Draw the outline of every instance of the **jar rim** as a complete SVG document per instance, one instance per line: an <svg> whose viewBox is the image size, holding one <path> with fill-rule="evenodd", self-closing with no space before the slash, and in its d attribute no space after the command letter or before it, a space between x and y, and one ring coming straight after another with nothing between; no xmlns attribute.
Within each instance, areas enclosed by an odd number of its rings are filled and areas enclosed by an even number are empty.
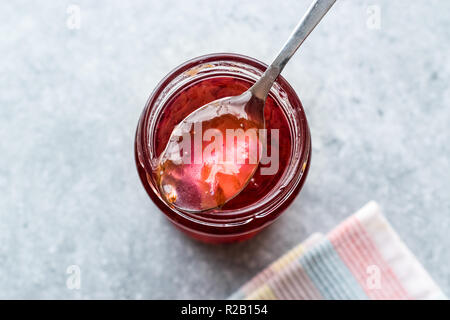
<svg viewBox="0 0 450 320"><path fill-rule="evenodd" d="M291 148L291 155L288 166L294 161L295 166L291 175L281 191L263 203L259 201L239 209L231 209L226 211L214 209L206 212L193 212L183 211L169 205L162 199L156 186L149 182L151 188L154 193L153 200L161 208L161 203L169 210L180 217L200 224L216 226L230 226L245 223L256 218L264 218L282 207L279 213L292 202L294 197L300 190L306 177L310 161L311 139L305 113L302 105L295 91L283 77L279 76L275 83L286 92L289 100L289 106L299 113L299 128L295 128L299 134L292 138L300 147L293 155L294 142ZM152 165L150 161L152 154L150 137L152 132L150 128L151 122L151 116L152 110L163 92L172 81L191 68L205 64L226 61L243 64L257 69L262 73L268 66L256 59L243 55L232 53L217 53L196 57L185 62L173 69L160 81L151 94L147 101L139 123L136 138L137 165L141 165L150 176ZM284 178L285 172L280 180ZM288 120L291 131L291 124ZM166 107L163 103L162 108ZM262 204L266 207L261 208ZM287 110L283 110L285 114Z"/></svg>

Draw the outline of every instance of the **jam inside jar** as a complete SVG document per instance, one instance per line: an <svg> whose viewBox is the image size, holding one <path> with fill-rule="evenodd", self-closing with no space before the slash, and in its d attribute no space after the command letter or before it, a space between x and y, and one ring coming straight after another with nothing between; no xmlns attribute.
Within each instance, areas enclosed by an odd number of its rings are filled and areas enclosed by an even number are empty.
<svg viewBox="0 0 450 320"><path fill-rule="evenodd" d="M236 96L247 90L264 72L266 65L252 58L234 54L213 54L193 59L176 68L163 79L151 95L141 116L136 133L135 150L137 168L142 182L150 197L155 203L178 228L195 238L208 242L229 242L248 239L276 219L293 200L300 190L306 177L310 162L311 142L308 124L300 101L290 85L280 76L269 93L264 111L267 136L267 153L270 157L273 147L278 151L276 169L273 174L262 174L260 168L273 165L272 163L260 164L253 177L240 193L220 208L199 212L186 212L171 206L163 200L158 188L156 170L159 156L163 151L175 126L193 111L211 101L230 96ZM278 131L278 139L270 139L274 128Z"/></svg>

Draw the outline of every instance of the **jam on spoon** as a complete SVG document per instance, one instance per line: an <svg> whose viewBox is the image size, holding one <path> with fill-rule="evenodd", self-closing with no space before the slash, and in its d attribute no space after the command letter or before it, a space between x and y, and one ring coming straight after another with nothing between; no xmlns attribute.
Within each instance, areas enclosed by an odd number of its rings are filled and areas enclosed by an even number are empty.
<svg viewBox="0 0 450 320"><path fill-rule="evenodd" d="M267 96L274 82L286 64L299 47L332 6L336 0L315 0L290 37L274 61L267 69L260 79L249 89L240 95L219 99L207 104L192 112L174 128L166 147L160 156L156 172L161 195L166 202L182 210L198 212L220 207L233 198L242 191L253 176L258 166L262 151L260 129L265 129L264 107Z"/></svg>

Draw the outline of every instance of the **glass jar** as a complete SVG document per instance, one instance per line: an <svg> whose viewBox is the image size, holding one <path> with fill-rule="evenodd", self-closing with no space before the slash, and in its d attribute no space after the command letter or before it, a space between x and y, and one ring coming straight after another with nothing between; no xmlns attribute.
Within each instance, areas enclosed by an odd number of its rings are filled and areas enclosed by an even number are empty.
<svg viewBox="0 0 450 320"><path fill-rule="evenodd" d="M303 186L309 168L311 155L311 137L306 117L301 102L293 89L283 77L280 75L270 91L269 97L283 113L286 119L291 149L286 153L282 168L275 177L269 176L262 184L270 187L264 194L246 203L235 202L222 208L197 213L180 210L166 203L161 196L154 175L154 169L162 146L167 143L157 131L162 117L170 101L176 96L200 81L219 78L229 78L243 80L249 88L262 74L268 65L247 56L232 54L210 54L187 61L170 72L157 86L149 98L139 120L135 142L135 158L139 176L150 198L175 226L194 238L207 242L219 243L243 240L250 238L273 222L292 202ZM182 121L181 114L171 109L168 116L174 121ZM166 128L169 133L172 128Z"/></svg>

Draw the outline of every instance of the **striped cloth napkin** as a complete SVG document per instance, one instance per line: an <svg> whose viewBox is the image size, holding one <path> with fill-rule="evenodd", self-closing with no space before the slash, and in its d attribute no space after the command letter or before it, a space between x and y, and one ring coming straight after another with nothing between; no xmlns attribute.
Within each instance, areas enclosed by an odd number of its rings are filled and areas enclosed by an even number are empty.
<svg viewBox="0 0 450 320"><path fill-rule="evenodd" d="M383 216L378 205L373 200L325 236L321 234L314 234L273 263L238 290L230 299L383 299L387 300L396 299L446 299L444 294L405 245Z"/></svg>

